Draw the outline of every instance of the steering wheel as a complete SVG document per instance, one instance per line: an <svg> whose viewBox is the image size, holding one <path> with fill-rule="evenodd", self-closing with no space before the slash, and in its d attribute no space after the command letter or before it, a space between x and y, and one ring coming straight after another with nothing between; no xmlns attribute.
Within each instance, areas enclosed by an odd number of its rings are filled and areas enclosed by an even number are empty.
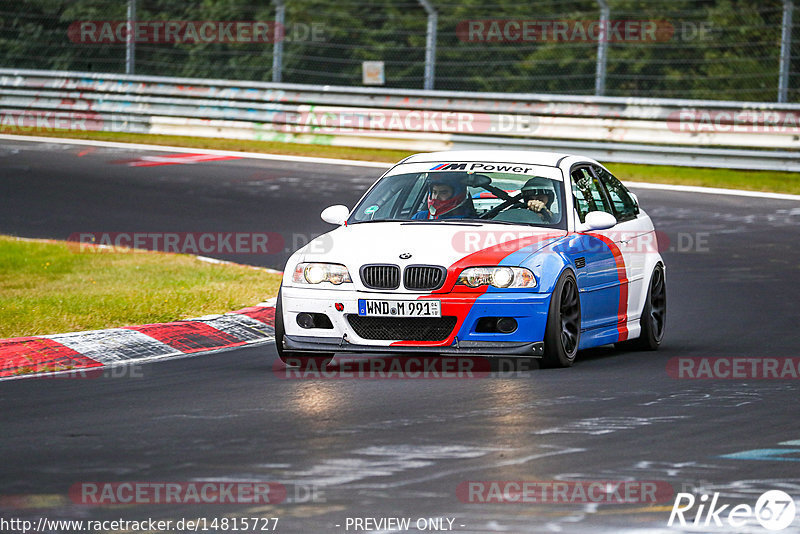
<svg viewBox="0 0 800 534"><path fill-rule="evenodd" d="M493 217L506 208L511 205L518 202L524 206L524 202L520 202L522 198L523 198L523 194L521 193L513 197L512 197L503 191L503 195L507 200L483 214L478 217L480 219L488 219Z"/></svg>

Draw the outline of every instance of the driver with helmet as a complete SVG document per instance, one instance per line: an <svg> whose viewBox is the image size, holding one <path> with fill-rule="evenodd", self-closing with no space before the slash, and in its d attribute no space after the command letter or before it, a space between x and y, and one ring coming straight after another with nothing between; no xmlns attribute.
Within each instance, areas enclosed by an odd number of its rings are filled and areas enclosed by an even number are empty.
<svg viewBox="0 0 800 534"><path fill-rule="evenodd" d="M521 189L526 208L540 216L545 223L553 223L557 217L550 210L555 199L555 192L553 188L551 180L539 177L535 177L528 180Z"/></svg>
<svg viewBox="0 0 800 534"><path fill-rule="evenodd" d="M411 219L420 220L453 219L474 218L476 214L464 182L466 177L463 173L443 172L431 174L428 179L427 210L418 211Z"/></svg>

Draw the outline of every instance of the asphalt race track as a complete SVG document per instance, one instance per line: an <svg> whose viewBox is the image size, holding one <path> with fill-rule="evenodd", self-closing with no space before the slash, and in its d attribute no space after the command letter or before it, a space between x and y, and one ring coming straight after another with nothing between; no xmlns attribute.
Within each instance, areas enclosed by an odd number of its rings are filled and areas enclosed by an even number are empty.
<svg viewBox="0 0 800 534"><path fill-rule="evenodd" d="M637 189L636 193L660 231L667 235L668 326L665 342L658 353L620 352L608 347L581 354L573 369L499 373L471 379L284 379L274 348L268 345L139 366L119 376L94 379L31 379L0 382L0 517L32 519L149 519L279 517L278 533L392 532L375 526L354 529L353 518L440 518L454 532L769 532L751 517L743 527L667 527L676 492L718 496L719 504L755 504L762 492L779 489L800 500L799 379L688 379L668 373L668 362L677 357L796 358L800 352L797 304L800 299L800 202ZM319 219L319 211L333 203L353 204L381 169L246 159L138 167L124 163L149 153L130 150L0 140L0 234L63 239L76 232L279 232L288 250L266 255L220 255L228 259L281 269L290 248L332 227ZM279 504L175 504L87 506L70 497L70 489L87 482L194 482L276 481L286 487L287 499ZM599 503L551 498L544 502L467 502L460 490L467 481L651 481L671 490L658 502ZM800 517L784 532L800 532ZM697 505L685 517L695 519Z"/></svg>

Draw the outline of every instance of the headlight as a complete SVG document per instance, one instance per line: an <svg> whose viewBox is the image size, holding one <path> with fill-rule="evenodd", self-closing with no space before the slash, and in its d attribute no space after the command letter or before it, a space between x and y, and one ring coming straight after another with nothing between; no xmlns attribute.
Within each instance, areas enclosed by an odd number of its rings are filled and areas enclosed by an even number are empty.
<svg viewBox="0 0 800 534"><path fill-rule="evenodd" d="M475 288L484 285L490 285L500 288L529 288L536 287L536 280L532 272L526 268L516 267L506 267L474 267L465 269L460 275L456 283Z"/></svg>
<svg viewBox="0 0 800 534"><path fill-rule="evenodd" d="M335 285L352 282L348 271L346 267L340 264L318 263L299 263L296 267L293 276L292 281L296 283L307 284L318 284L324 282L329 282Z"/></svg>

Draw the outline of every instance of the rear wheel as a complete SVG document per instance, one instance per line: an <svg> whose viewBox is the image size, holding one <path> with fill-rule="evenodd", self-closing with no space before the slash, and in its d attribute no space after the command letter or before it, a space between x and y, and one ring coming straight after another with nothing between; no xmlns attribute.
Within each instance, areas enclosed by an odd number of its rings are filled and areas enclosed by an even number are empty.
<svg viewBox="0 0 800 534"><path fill-rule="evenodd" d="M572 271L566 270L560 277L553 292L551 297L544 341L544 354L541 363L546 367L570 367L574 362L580 340L581 313L579 295L576 279Z"/></svg>
<svg viewBox="0 0 800 534"><path fill-rule="evenodd" d="M285 350L283 344L285 332L283 320L282 305L282 290L279 290L276 307L274 324L276 349L280 360L286 365L292 367L309 368L320 369L326 366L333 357L333 353L303 353Z"/></svg>
<svg viewBox="0 0 800 534"><path fill-rule="evenodd" d="M635 350L647 350L652 351L658 349L664 336L666 316L666 286L663 266L659 263L653 271L650 284L640 320L641 332L639 338L616 344L620 348Z"/></svg>

